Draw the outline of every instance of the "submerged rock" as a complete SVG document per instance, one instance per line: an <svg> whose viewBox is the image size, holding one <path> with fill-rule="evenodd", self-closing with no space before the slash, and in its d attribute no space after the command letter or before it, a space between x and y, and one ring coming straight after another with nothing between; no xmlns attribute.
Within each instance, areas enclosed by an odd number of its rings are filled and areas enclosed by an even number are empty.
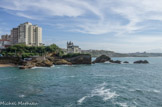
<svg viewBox="0 0 162 107"><path fill-rule="evenodd" d="M109 61L112 63L121 64L121 61L117 60L116 61L112 60Z"/></svg>
<svg viewBox="0 0 162 107"><path fill-rule="evenodd" d="M110 57L105 55L102 55L98 57L91 63L103 63L107 61L110 61L112 59Z"/></svg>
<svg viewBox="0 0 162 107"><path fill-rule="evenodd" d="M150 63L146 60L137 60L139 61L135 61L134 64L146 64Z"/></svg>
<svg viewBox="0 0 162 107"><path fill-rule="evenodd" d="M129 62L128 61L124 61L123 63L128 64Z"/></svg>

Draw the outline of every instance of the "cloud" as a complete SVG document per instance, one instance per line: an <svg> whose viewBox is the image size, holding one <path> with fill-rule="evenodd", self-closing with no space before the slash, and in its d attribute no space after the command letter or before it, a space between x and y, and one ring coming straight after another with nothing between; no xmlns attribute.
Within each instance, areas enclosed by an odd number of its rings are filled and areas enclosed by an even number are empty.
<svg viewBox="0 0 162 107"><path fill-rule="evenodd" d="M116 35L130 35L142 30L150 29L151 27L154 23L150 23L150 21L155 20L160 22L158 23L162 23L162 5L161 7L162 1L160 0L155 0L157 1L149 0L95 0L42 0L11 0L1 0L0 3L0 7L8 11L11 11L11 13L15 13L15 15L26 18L35 20L40 19L45 21L50 24L52 23L55 25L60 25L65 26L61 28L65 30L67 29L70 31L86 33L91 34L97 34L97 35L101 34L116 33ZM147 23L143 22L147 21ZM155 28L153 29L156 29L156 25Z"/></svg>
<svg viewBox="0 0 162 107"><path fill-rule="evenodd" d="M34 19L38 20L42 18L38 17L37 17L29 15L19 12L17 12L16 15L22 17L24 17L28 19L31 19L36 20Z"/></svg>

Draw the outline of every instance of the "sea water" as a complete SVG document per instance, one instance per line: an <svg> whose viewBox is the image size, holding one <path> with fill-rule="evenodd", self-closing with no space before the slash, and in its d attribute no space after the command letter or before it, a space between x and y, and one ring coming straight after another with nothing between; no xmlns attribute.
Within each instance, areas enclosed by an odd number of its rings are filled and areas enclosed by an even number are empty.
<svg viewBox="0 0 162 107"><path fill-rule="evenodd" d="M2 102L13 102L17 104L15 106L20 106L18 103L22 102L27 104L30 103L34 103L33 107L162 107L162 58L159 57L155 58L144 58L114 58L114 60L130 61L130 64L113 64L107 63L87 65L71 65L73 66L63 65L55 66L48 68L35 68L31 69L23 70L13 67L4 68L0 68L0 106L3 106ZM133 61L140 60L138 59L147 60L151 63L149 64L133 64ZM26 106L22 104L22 106Z"/></svg>

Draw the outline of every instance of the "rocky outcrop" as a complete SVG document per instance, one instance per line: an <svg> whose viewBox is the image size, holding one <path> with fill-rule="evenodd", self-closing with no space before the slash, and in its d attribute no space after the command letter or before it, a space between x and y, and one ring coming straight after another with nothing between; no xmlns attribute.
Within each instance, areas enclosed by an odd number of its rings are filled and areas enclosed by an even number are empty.
<svg viewBox="0 0 162 107"><path fill-rule="evenodd" d="M103 63L107 61L110 61L112 59L110 57L105 55L102 55L98 57L91 63Z"/></svg>
<svg viewBox="0 0 162 107"><path fill-rule="evenodd" d="M36 66L39 67L49 67L53 66L53 62L51 62L51 61L47 59L41 59L43 60L38 59L40 60L35 60L27 61L23 62L22 66L18 67L21 69L29 69Z"/></svg>
<svg viewBox="0 0 162 107"><path fill-rule="evenodd" d="M55 65L65 65L63 64L68 65L72 65L72 63L67 61L68 60L63 59L60 59L56 60L52 63Z"/></svg>
<svg viewBox="0 0 162 107"><path fill-rule="evenodd" d="M112 60L111 60L108 62L119 64L121 64L121 61L117 60L116 61Z"/></svg>
<svg viewBox="0 0 162 107"><path fill-rule="evenodd" d="M73 64L67 61L67 60L55 57L48 57L49 60L53 62L54 65L71 65Z"/></svg>
<svg viewBox="0 0 162 107"><path fill-rule="evenodd" d="M21 69L29 69L33 67L35 67L35 63L31 61L26 61L28 62L23 62L23 64L18 68Z"/></svg>
<svg viewBox="0 0 162 107"><path fill-rule="evenodd" d="M53 66L53 62L50 61L46 59L47 60L40 61L42 62L37 62L35 65L38 67L49 67Z"/></svg>
<svg viewBox="0 0 162 107"><path fill-rule="evenodd" d="M146 60L137 60L139 61L135 61L134 64L146 64L150 63Z"/></svg>
<svg viewBox="0 0 162 107"><path fill-rule="evenodd" d="M81 54L73 57L67 58L65 58L63 59L71 63L72 64L91 64L91 55L87 54Z"/></svg>
<svg viewBox="0 0 162 107"><path fill-rule="evenodd" d="M124 61L123 63L128 64L129 62L128 61Z"/></svg>

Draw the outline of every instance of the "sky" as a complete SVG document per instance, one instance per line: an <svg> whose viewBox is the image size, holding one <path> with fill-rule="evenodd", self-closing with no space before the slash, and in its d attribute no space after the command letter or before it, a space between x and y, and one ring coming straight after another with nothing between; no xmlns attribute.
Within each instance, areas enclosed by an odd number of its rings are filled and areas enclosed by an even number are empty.
<svg viewBox="0 0 162 107"><path fill-rule="evenodd" d="M134 52L141 52L154 50L162 52L162 0L0 0L0 35L6 34L10 34L10 30L14 27L16 27L20 24L26 22L30 22L39 26L43 28L43 42L47 45L54 43L62 48L66 48L67 41L72 41L75 45L79 45L83 49L111 50L112 51L125 53Z"/></svg>

